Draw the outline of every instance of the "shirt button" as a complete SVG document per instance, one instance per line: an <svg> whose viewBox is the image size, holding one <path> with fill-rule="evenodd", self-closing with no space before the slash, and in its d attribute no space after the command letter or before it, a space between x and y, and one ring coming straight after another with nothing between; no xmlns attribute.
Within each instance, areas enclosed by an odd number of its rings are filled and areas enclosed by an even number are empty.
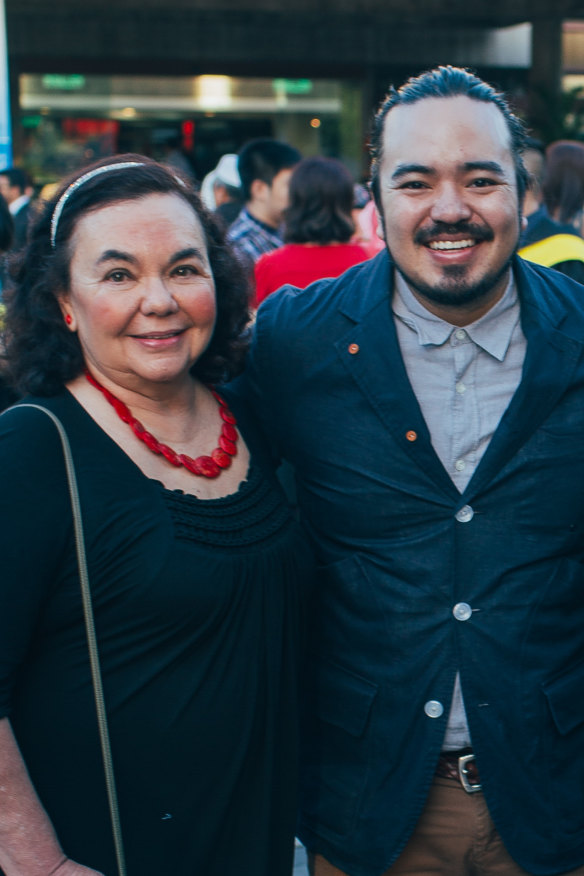
<svg viewBox="0 0 584 876"><path fill-rule="evenodd" d="M459 394L464 394L466 391L466 385L461 381L456 384L456 392Z"/></svg>
<svg viewBox="0 0 584 876"><path fill-rule="evenodd" d="M429 717L433 718L437 718L441 716L444 711L444 707L439 701L431 700L425 703L424 708L425 714Z"/></svg>
<svg viewBox="0 0 584 876"><path fill-rule="evenodd" d="M458 329L455 333L455 335L458 340L462 340L466 338L466 332L462 329Z"/></svg>
<svg viewBox="0 0 584 876"><path fill-rule="evenodd" d="M457 471L462 471L465 469L466 465L465 461L461 459L460 459L456 461L455 466L455 467Z"/></svg>
<svg viewBox="0 0 584 876"><path fill-rule="evenodd" d="M455 618L460 621L465 621L469 619L472 614L472 610L469 604L462 602L456 604L453 608L452 612Z"/></svg>
<svg viewBox="0 0 584 876"><path fill-rule="evenodd" d="M466 523L471 521L474 515L474 512L471 506L465 505L456 513L455 518L458 522Z"/></svg>
<svg viewBox="0 0 584 876"><path fill-rule="evenodd" d="M351 343L348 347L348 352L353 355L359 352L359 345L355 343Z"/></svg>

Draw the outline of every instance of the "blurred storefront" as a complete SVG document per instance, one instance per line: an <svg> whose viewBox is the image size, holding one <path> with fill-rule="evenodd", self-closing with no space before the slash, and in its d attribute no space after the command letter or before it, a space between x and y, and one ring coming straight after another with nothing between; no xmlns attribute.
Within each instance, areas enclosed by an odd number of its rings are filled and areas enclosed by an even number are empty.
<svg viewBox="0 0 584 876"><path fill-rule="evenodd" d="M246 78L216 75L188 77L98 76L79 74L22 74L19 79L20 124L23 130L23 157L25 164L39 182L47 182L62 176L82 164L115 152L139 152L163 161L171 149L180 148L192 163L194 173L199 180L215 165L222 154L235 151L249 138L259 136L273 136L295 144L305 155L330 154L341 155L355 175L359 175L363 163L362 90L359 83L329 79Z"/></svg>

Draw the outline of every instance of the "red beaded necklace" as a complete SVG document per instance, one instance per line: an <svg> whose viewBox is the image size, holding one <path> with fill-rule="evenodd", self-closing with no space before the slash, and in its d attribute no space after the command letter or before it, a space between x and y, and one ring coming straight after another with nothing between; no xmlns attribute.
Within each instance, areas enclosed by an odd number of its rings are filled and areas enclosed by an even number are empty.
<svg viewBox="0 0 584 876"><path fill-rule="evenodd" d="M219 405L219 413L223 421L219 441L219 446L208 456L200 456L194 459L187 455L176 453L171 447L158 441L131 413L128 407L95 379L89 372L85 370L85 375L90 384L100 390L122 421L128 424L136 436L145 443L153 453L164 456L171 464L177 467L183 466L193 474L209 478L216 478L222 470L228 468L237 452L238 433L236 429L236 419L229 409L226 403L212 387L208 387Z"/></svg>

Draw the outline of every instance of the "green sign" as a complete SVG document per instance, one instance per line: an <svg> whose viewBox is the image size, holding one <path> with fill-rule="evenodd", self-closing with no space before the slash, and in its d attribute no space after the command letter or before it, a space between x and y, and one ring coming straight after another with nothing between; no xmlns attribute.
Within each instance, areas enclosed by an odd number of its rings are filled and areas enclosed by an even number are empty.
<svg viewBox="0 0 584 876"><path fill-rule="evenodd" d="M42 83L43 87L49 90L62 90L71 91L83 89L85 85L85 76L78 74L47 74L42 76Z"/></svg>
<svg viewBox="0 0 584 876"><path fill-rule="evenodd" d="M275 91L279 93L292 94L306 94L311 92L313 88L313 82L308 79L291 79L279 78L273 80L273 86Z"/></svg>

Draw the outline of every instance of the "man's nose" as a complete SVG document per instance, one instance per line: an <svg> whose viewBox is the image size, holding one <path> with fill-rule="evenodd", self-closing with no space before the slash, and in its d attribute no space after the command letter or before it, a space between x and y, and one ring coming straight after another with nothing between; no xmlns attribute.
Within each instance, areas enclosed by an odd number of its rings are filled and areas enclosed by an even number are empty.
<svg viewBox="0 0 584 876"><path fill-rule="evenodd" d="M431 208L431 218L435 221L452 224L456 223L464 219L469 219L472 214L472 211L467 202L465 189L453 184L446 184L439 187L436 191L436 195Z"/></svg>

